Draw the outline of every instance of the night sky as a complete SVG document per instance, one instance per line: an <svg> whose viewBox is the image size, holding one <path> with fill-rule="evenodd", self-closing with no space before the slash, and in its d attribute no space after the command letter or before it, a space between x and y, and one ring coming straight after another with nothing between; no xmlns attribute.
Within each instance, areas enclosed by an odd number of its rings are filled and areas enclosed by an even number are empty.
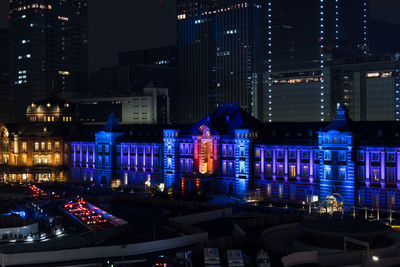
<svg viewBox="0 0 400 267"><path fill-rule="evenodd" d="M176 44L176 33L175 22L176 16L175 12L176 0L89 0L89 39L90 69L95 70L101 67L112 66L117 64L117 56L119 52L147 48ZM400 10L400 0L371 0L371 17L381 20L394 21L400 23L400 18L397 11ZM0 0L0 28L7 27L8 4L8 0Z"/></svg>

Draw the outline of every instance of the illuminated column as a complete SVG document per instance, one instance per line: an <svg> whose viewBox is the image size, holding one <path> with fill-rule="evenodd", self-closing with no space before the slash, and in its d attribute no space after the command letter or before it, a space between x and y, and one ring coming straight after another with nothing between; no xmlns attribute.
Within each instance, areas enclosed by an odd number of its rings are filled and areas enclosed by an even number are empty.
<svg viewBox="0 0 400 267"><path fill-rule="evenodd" d="M272 116L272 2L273 1L269 0L267 6L268 4L267 11L267 49L268 71L268 97L267 95L268 101L268 109L266 114L268 114L268 122L272 122L273 117Z"/></svg>
<svg viewBox="0 0 400 267"><path fill-rule="evenodd" d="M383 188L385 187L385 151L381 151L380 154L381 167L380 169L381 177L380 181L382 189Z"/></svg>
<svg viewBox="0 0 400 267"><path fill-rule="evenodd" d="M264 160L265 162L264 156L265 150L263 145L260 150L260 163L261 161L260 165L261 163L260 169L261 167L261 174L263 177L264 179L264 164L265 166Z"/></svg>
<svg viewBox="0 0 400 267"><path fill-rule="evenodd" d="M97 156L96 151L96 145L94 144L92 145L93 149L92 152L93 150L93 168L95 168L96 158L96 154Z"/></svg>
<svg viewBox="0 0 400 267"><path fill-rule="evenodd" d="M80 163L80 167L82 167L82 162L83 154L82 156L83 152L82 153L83 149L83 145L79 145L81 146L80 151L79 158L80 160L79 165Z"/></svg>
<svg viewBox="0 0 400 267"><path fill-rule="evenodd" d="M398 186L399 186L400 176L400 151L397 151L396 153L397 157L396 164L397 177L396 178Z"/></svg>
<svg viewBox="0 0 400 267"><path fill-rule="evenodd" d="M311 149L309 152L309 169L310 179L313 179L314 177L314 151Z"/></svg>
<svg viewBox="0 0 400 267"><path fill-rule="evenodd" d="M91 145L87 145L86 150L86 168L90 167L89 166L89 146Z"/></svg>
<svg viewBox="0 0 400 267"><path fill-rule="evenodd" d="M301 152L300 148L297 148L296 155L296 176L299 178L301 174Z"/></svg>
<svg viewBox="0 0 400 267"><path fill-rule="evenodd" d="M123 162L123 156L124 158L123 153L124 146L122 143L120 146L120 159L121 171L124 167L123 164L124 160Z"/></svg>
<svg viewBox="0 0 400 267"><path fill-rule="evenodd" d="M128 164L128 171L130 171L131 165L131 149L129 144L128 147L128 162L127 160Z"/></svg>
<svg viewBox="0 0 400 267"><path fill-rule="evenodd" d="M288 175L288 148L286 147L284 151L284 175L286 179Z"/></svg>
<svg viewBox="0 0 400 267"><path fill-rule="evenodd" d="M143 146L143 171L146 171L146 146Z"/></svg>
<svg viewBox="0 0 400 267"><path fill-rule="evenodd" d="M276 156L277 158L276 151L277 153L276 148L273 148L273 153L272 157L273 156L272 171L272 172L275 177L276 173Z"/></svg>
<svg viewBox="0 0 400 267"><path fill-rule="evenodd" d="M194 155L193 153L194 164L197 164L198 166L198 144L197 137L194 137L193 147Z"/></svg>
<svg viewBox="0 0 400 267"><path fill-rule="evenodd" d="M216 162L218 158L218 143L216 138L213 138L213 164L214 166L214 161Z"/></svg>
<svg viewBox="0 0 400 267"><path fill-rule="evenodd" d="M151 170L153 173L154 165L154 147L152 144L151 149Z"/></svg>
<svg viewBox="0 0 400 267"><path fill-rule="evenodd" d="M370 152L369 150L365 150L365 180L368 184L370 181Z"/></svg>
<svg viewBox="0 0 400 267"><path fill-rule="evenodd" d="M74 150L73 155L73 163L75 168L76 166L76 146L74 143L73 148L73 152Z"/></svg>
<svg viewBox="0 0 400 267"><path fill-rule="evenodd" d="M136 143L135 148L135 171L138 171L138 147Z"/></svg>

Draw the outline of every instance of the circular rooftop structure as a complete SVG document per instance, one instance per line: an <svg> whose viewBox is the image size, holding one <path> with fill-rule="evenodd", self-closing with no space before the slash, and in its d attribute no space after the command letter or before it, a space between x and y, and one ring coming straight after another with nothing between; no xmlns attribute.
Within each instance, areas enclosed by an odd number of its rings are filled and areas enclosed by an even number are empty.
<svg viewBox="0 0 400 267"><path fill-rule="evenodd" d="M44 122L48 123L57 122L63 122L68 123L76 120L76 112L74 107L67 101L59 98L54 94L49 97L35 102L34 102L27 107L27 117L30 122Z"/></svg>
<svg viewBox="0 0 400 267"><path fill-rule="evenodd" d="M316 219L312 219L303 221L299 226L301 230L307 233L314 235L320 236L321 238L326 237L337 237L342 238L345 236L356 238L367 238L383 236L389 232L391 228L388 226L378 221L368 221L360 219L359 220L350 218L339 219L325 218L320 218Z"/></svg>
<svg viewBox="0 0 400 267"><path fill-rule="evenodd" d="M298 242L308 246L317 247L322 247L334 249L339 249L343 248L344 237L347 237L371 243L370 244L371 248L379 248L389 246L393 243L386 235L391 231L390 227L378 221L368 221L360 219L346 218L342 219L338 218L327 218L321 217L319 218L309 218L302 221L298 226L299 234L296 238Z"/></svg>

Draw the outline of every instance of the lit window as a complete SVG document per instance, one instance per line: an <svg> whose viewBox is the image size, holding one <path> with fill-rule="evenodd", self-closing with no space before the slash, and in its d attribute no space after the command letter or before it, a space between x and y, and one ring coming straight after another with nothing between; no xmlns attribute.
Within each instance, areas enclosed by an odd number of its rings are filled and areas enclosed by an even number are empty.
<svg viewBox="0 0 400 267"><path fill-rule="evenodd" d="M35 150L39 150L39 143L37 142L35 142Z"/></svg>
<svg viewBox="0 0 400 267"><path fill-rule="evenodd" d="M295 165L291 165L290 168L290 177L295 177L296 175L296 166Z"/></svg>
<svg viewBox="0 0 400 267"><path fill-rule="evenodd" d="M339 161L345 161L346 159L346 155L345 151L340 151L339 154Z"/></svg>
<svg viewBox="0 0 400 267"><path fill-rule="evenodd" d="M27 164L27 155L26 154L22 154L22 164Z"/></svg>
<svg viewBox="0 0 400 267"><path fill-rule="evenodd" d="M61 155L57 154L55 156L55 164L60 164L60 156Z"/></svg>
<svg viewBox="0 0 400 267"><path fill-rule="evenodd" d="M374 182L379 182L380 180L380 172L379 168L376 168L372 169L372 177Z"/></svg>
<svg viewBox="0 0 400 267"><path fill-rule="evenodd" d="M325 151L324 154L324 160L330 161L331 159L331 152L329 151Z"/></svg>
<svg viewBox="0 0 400 267"><path fill-rule="evenodd" d="M71 74L70 73L69 71L58 71L59 75L67 76Z"/></svg>
<svg viewBox="0 0 400 267"><path fill-rule="evenodd" d="M342 180L346 180L346 168L340 168L339 173L339 179Z"/></svg>
<svg viewBox="0 0 400 267"><path fill-rule="evenodd" d="M26 151L27 149L27 143L26 142L22 142L22 147L21 145L22 151Z"/></svg>
<svg viewBox="0 0 400 267"><path fill-rule="evenodd" d="M331 178L331 168L329 167L325 167L324 172L324 176L326 180L332 179Z"/></svg>
<svg viewBox="0 0 400 267"><path fill-rule="evenodd" d="M51 142L48 142L47 147L48 150L51 150L52 149L52 145Z"/></svg>

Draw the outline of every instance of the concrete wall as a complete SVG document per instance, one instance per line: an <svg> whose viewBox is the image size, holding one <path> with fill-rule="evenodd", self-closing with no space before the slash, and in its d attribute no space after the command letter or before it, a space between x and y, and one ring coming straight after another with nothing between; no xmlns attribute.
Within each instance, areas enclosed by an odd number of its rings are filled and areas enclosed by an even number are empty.
<svg viewBox="0 0 400 267"><path fill-rule="evenodd" d="M20 227L16 227L4 228L0 229L0 237L6 234L9 236L12 235L12 236L17 235L17 236L21 234L21 235L26 236L30 234L34 234L38 233L38 223L34 223L32 224Z"/></svg>
<svg viewBox="0 0 400 267"><path fill-rule="evenodd" d="M0 253L0 260L1 266L18 265L26 265L51 263L68 261L68 262L87 259L94 259L126 256L139 255L172 249L187 246L195 245L207 241L208 237L208 233L201 233L197 234L162 240L117 246L93 247L52 251L28 253L8 254Z"/></svg>

